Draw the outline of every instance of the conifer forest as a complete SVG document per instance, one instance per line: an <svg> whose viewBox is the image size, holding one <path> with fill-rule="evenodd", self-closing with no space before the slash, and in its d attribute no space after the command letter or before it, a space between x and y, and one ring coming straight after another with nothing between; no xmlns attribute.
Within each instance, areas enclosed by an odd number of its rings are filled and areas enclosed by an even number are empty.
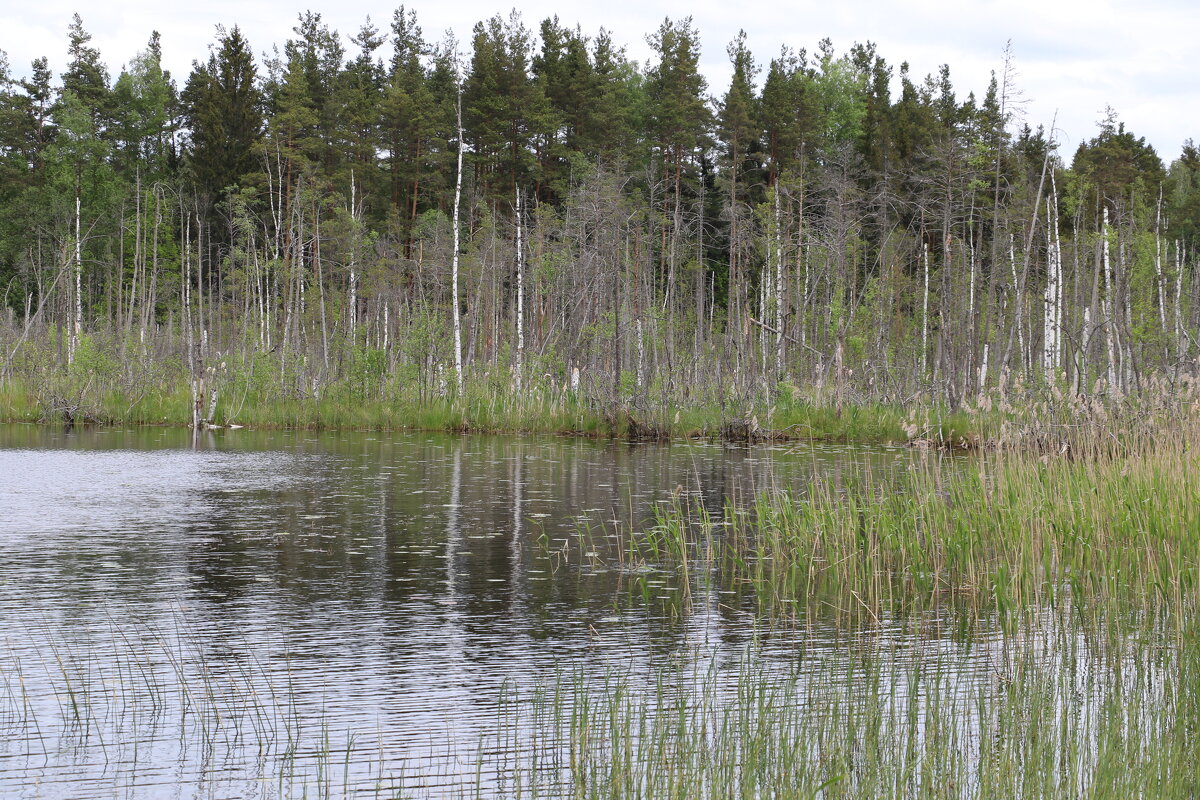
<svg viewBox="0 0 1200 800"><path fill-rule="evenodd" d="M678 421L678 409L708 408L724 423L793 401L835 407L921 403L951 409L1015 389L1075 397L1122 398L1191 380L1200 354L1200 153L1190 140L1162 157L1112 112L1071 153L1059 149L1052 120L1018 124L1014 63L1002 53L984 95L956 93L949 65L923 77L866 42L839 51L828 39L756 64L743 33L729 43L730 85L710 86L699 70L699 37L690 19L667 20L647 36L654 58L637 65L604 30L592 36L554 17L532 25L515 12L476 23L469 41L428 39L415 12L400 7L383 27L368 23L347 39L308 11L285 43L248 42L237 27L221 28L187 76L164 73L158 34L113 77L77 14L69 24L67 70L56 76L40 58L24 78L0 61L0 342L7 417L232 422L255 407L407 402L411 414L449 397L469 396L495 407L537 396L552 405L572 402L610 419ZM321 420L293 409L277 422Z"/></svg>
<svg viewBox="0 0 1200 800"><path fill-rule="evenodd" d="M101 53L80 15L62 21L65 71L0 58L0 798L206 798L941 799L1194 800L1200 795L1200 151L1191 138L1160 154L1139 131L1163 122L1105 110L1091 131L1029 117L1016 48L998 48L990 81L965 92L952 64L923 75L872 42L794 42L764 62L740 32L714 62L691 18L668 18L633 44L555 17L536 22L516 11L477 22L469 38L430 35L409 7L349 33L303 11L285 42L253 41L230 19L184 74L170 74L158 32L137 53ZM1053 31L1051 59L1069 105L1072 32ZM1091 58L1117 72L1136 58L1099 41ZM1197 55L1172 48L1159 58L1185 83ZM1106 17L1108 42L1139 38ZM1159 18L1200 19L1174 1ZM728 66L718 86L702 65Z"/></svg>

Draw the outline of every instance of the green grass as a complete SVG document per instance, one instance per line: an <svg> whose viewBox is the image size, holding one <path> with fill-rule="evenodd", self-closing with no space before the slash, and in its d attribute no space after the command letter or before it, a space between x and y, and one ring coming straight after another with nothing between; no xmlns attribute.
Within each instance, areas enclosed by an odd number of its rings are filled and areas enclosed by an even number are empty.
<svg viewBox="0 0 1200 800"><path fill-rule="evenodd" d="M679 500L660 507L656 524L630 531L627 562L667 565L725 586L747 584L762 602L787 609L799 603L867 609L872 615L911 599L951 595L1006 613L1071 597L1081 601L1118 602L1137 597L1159 607L1178 608L1194 602L1200 578L1200 431L1178 428L1158 444L1141 444L1132 454L1109 457L1042 456L1021 450L952 458L935 453L914 460L906 472L891 476L841 474L817 478L803 493L764 492L743 508L729 505L718 519Z"/></svg>
<svg viewBox="0 0 1200 800"><path fill-rule="evenodd" d="M758 797L815 798L1190 798L1196 790L1195 727L1200 720L1200 641L1193 612L1180 633L1149 618L1114 627L1082 623L1068 602L1034 615L1021 630L998 633L977 617L977 631L945 638L929 632L942 618L915 614L893 619L880 635L800 637L788 654L752 647L718 662L684 650L670 660L621 668L583 666L507 686L499 696L485 699L490 724L464 737L430 729L426 751L400 771L388 727L347 727L332 696L313 709L313 698L327 694L320 686L300 685L285 666L252 659L240 670L211 669L203 643L123 624L120 643L97 651L48 630L39 657L4 652L0 724L10 742L36 738L48 749L30 754L34 774L46 760L136 771L140 747L170 743L180 778L214 792L266 779L285 796L422 797L421 786L444 785L460 797L667 799Z"/></svg>
<svg viewBox="0 0 1200 800"><path fill-rule="evenodd" d="M841 412L792 402L783 408L762 407L761 414L733 415L716 405L677 406L670 404L636 409L623 403L615 406L549 385L533 384L518 393L485 377L468 383L461 394L429 392L388 382L366 393L353 386L338 383L322 386L317 394L285 394L270 387L235 383L221 388L214 424L269 428L390 430L407 429L447 431L555 433L618 438L717 438L737 429L732 438L769 438L826 441L904 441L902 410L885 406L850 407ZM121 389L63 380L49 385L12 377L0 384L0 422L65 422L64 402L70 406L76 423L187 426L192 420L190 385L181 379L164 380L135 395Z"/></svg>
<svg viewBox="0 0 1200 800"><path fill-rule="evenodd" d="M766 492L715 517L679 498L660 507L654 524L630 527L605 568L622 571L634 593L643 567L674 570L683 578L675 613L680 619L731 602L729 591L757 600L764 642L731 666L697 653L650 661L633 669L550 674L505 692L479 745L426 764L413 778L462 781L462 796L606 798L1055 798L1196 797L1195 738L1200 722L1200 428L1187 392L1101 403L1046 394L947 412L874 406L812 407L793 397L750 415L704 404L638 410L636 422L669 435L717 435L732 419L811 438L868 438L898 427L915 440L986 435L997 447L965 458L932 450L896 476L840 474L818 478L802 493ZM118 649L103 681L93 655L48 632L40 665L55 711L34 716L26 697L33 667L0 652L0 725L9 738L68 743L73 755L106 748L114 727L128 740L161 735L181 742L181 761L220 764L236 776L239 742L257 751L255 769L277 777L281 793L335 795L373 758L385 789L360 788L359 796L406 797L404 777L386 775L387 731L330 729L328 719L288 717L290 691L276 673L215 676L203 671L203 653L174 645L170 654ZM278 397L262 383L230 384L217 419L251 426L556 432L628 436L629 420L551 385L535 385L517 398L481 375L457 399L391 382L372 389L330 384L317 396ZM118 421L187 424L188 386L168 381L134 401L115 389L97 395L96 414ZM42 419L46 390L11 380L0 387L0 401L14 418Z"/></svg>

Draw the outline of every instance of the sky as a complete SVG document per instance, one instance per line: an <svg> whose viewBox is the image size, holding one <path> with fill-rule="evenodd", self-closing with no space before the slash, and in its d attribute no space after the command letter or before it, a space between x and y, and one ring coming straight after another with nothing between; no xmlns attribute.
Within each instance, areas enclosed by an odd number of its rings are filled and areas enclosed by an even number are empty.
<svg viewBox="0 0 1200 800"><path fill-rule="evenodd" d="M1200 4L1192 0L959 0L907 0L903 3L860 0L741 0L619 0L574 4L544 0L522 0L516 7L533 32L543 18L557 14L561 22L591 35L604 26L631 57L644 65L652 56L644 38L666 19L691 17L701 37L701 66L711 95L723 96L731 73L725 48L742 28L759 64L764 67L785 46L815 52L820 39L830 37L839 56L857 42L873 42L896 73L905 60L916 83L947 63L960 102L972 90L982 99L992 72L1002 73L1006 46L1010 41L1015 87L1023 100L1017 108L1025 123L1055 128L1061 154L1069 162L1078 144L1094 136L1110 105L1130 132L1146 138L1167 164L1179 155L1184 139L1200 138ZM114 1L100 11L57 0L0 0L0 44L15 76L26 75L31 59L46 55L56 76L65 68L68 23L77 9L113 77L145 45L153 29L161 33L165 65L182 86L193 60L205 60L217 25L238 26L259 54L290 39L299 12L311 9L348 41L369 15L378 28L386 30L396 6L355 0L300 0L294 5L269 0L211 0L174 5L157 0ZM476 22L514 9L493 0L408 0L428 41L439 41L448 29L466 43Z"/></svg>

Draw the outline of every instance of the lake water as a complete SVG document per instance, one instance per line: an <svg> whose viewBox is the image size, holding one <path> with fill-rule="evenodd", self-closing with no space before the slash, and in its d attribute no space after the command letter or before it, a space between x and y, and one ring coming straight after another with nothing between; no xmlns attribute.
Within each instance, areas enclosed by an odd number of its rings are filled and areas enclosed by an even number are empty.
<svg viewBox="0 0 1200 800"><path fill-rule="evenodd" d="M70 430L0 425L0 797L42 798L508 796L512 790L492 756L519 738L521 701L547 685L584 676L651 682L665 665L694 672L712 692L734 684L748 657L787 670L822 669L860 638L911 640L911 659L953 660L964 681L995 679L1002 638L998 624L980 618L967 638L958 634L951 616L932 613L918 623L877 620L856 629L818 619L779 627L763 616L751 592L719 580L687 587L676 571L627 559L621 532L652 524L655 505L683 497L715 514L769 489L802 492L816 474L831 480L880 480L922 456L901 448L813 445L735 447L705 442L652 445L579 439L422 434L213 431L193 443L190 432L170 429Z"/></svg>

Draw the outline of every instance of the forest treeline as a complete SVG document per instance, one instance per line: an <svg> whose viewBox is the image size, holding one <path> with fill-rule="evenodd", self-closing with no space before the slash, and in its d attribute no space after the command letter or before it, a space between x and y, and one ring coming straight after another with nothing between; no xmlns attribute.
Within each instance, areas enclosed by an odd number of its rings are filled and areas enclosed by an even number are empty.
<svg viewBox="0 0 1200 800"><path fill-rule="evenodd" d="M1135 393L1152 378L1192 374L1200 351L1200 284L1195 271L1200 232L1200 154L1190 140L1170 166L1111 113L1067 160L1049 128L1020 125L1013 63L1004 58L983 97L956 95L948 66L923 79L889 63L869 42L839 54L828 39L757 64L742 33L728 45L731 83L714 88L699 71L699 36L690 19L666 21L646 38L654 57L640 66L604 30L592 37L553 18L531 30L516 12L477 23L469 42L427 40L413 11L400 7L385 30L368 23L347 40L309 11L284 45L259 58L237 27L223 28L181 83L162 69L158 34L113 79L77 14L68 29L69 66L57 78L40 58L21 79L0 59L0 275L5 313L3 376L44 382L52 372L78 373L135 397L150 372L190 381L197 397L237 369L288 397L316 396L339 385L367 397L389 385L452 393L464 374L516 391L539 383L569 387L604 403L767 397L784 390L809 396L901 402L918 394L952 404L1018 380L1110 395Z"/></svg>

